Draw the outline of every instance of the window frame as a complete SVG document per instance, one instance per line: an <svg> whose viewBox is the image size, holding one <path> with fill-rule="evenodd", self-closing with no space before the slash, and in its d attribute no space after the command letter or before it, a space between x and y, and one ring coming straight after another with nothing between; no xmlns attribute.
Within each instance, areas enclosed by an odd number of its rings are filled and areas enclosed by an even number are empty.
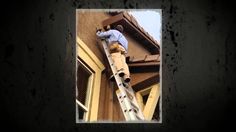
<svg viewBox="0 0 236 132"><path fill-rule="evenodd" d="M98 112L99 100L100 92L101 78L102 72L105 68L105 67L102 63L97 57L88 47L78 36L76 39L76 93L77 91L77 76L78 60L81 60L82 64L93 72L92 77L92 82L91 80L92 85L90 88L88 96L86 96L86 101L88 105L88 110L86 113L84 122L92 122L97 121L98 116ZM75 99L76 109L76 123L82 123L82 122L78 120L78 103Z"/></svg>
<svg viewBox="0 0 236 132"><path fill-rule="evenodd" d="M88 79L88 83L87 87L85 100L85 104L84 104L78 100L76 98L76 102L79 106L81 108L84 110L84 115L83 120L87 121L89 117L89 114L88 113L90 108L91 102L91 98L93 85L94 77L94 72L87 67L80 59L81 58L77 58L77 63L81 64L81 66L87 70L88 73L89 71L90 75Z"/></svg>

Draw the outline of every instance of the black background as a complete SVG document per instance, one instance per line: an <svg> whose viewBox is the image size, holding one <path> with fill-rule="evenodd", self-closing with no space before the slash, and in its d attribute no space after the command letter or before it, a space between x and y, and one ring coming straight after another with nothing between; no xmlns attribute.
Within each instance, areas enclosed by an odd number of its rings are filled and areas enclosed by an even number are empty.
<svg viewBox="0 0 236 132"><path fill-rule="evenodd" d="M2 130L6 127L7 131L16 130L20 130L33 132L42 131L70 132L79 131L120 131L127 130L132 131L136 130L147 131L227 131L233 128L235 116L235 77L236 59L235 48L236 40L234 4L225 1L209 0L198 0L194 1L184 0L179 1L169 0L164 0L160 1L154 0L125 0L121 1L105 0L93 0L87 1L83 0L51 0L37 1L10 1L1 4L1 20L0 60L1 64L0 83L1 92L0 105L0 117ZM133 8L146 9L163 9L162 25L163 51L163 124L89 124L75 125L75 118L74 94L75 78L75 8L122 8L129 9Z"/></svg>

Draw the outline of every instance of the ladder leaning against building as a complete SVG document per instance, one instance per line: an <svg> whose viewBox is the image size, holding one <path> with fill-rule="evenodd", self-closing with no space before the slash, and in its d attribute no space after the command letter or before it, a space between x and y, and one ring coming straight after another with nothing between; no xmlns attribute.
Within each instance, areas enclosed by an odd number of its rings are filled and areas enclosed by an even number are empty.
<svg viewBox="0 0 236 132"><path fill-rule="evenodd" d="M117 97L124 116L127 122L128 121L135 121L144 120L144 116L141 109L140 108L138 104L133 90L129 83L125 83L123 79L118 74L116 67L115 67L108 48L107 43L105 39L102 39L101 41L107 58L112 71L114 77L117 85L118 86L118 90L116 92Z"/></svg>

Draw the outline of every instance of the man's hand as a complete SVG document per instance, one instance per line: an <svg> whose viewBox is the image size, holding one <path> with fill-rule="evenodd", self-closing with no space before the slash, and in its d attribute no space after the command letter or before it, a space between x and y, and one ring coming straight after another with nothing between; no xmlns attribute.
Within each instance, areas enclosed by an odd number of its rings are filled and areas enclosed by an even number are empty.
<svg viewBox="0 0 236 132"><path fill-rule="evenodd" d="M103 30L101 28L97 28L96 26L96 32L99 32L97 31L101 32Z"/></svg>

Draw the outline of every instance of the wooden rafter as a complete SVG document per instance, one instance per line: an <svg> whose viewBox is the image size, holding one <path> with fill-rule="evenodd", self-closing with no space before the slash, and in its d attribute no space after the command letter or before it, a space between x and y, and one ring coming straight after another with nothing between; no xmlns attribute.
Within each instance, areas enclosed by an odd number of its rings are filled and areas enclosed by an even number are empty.
<svg viewBox="0 0 236 132"><path fill-rule="evenodd" d="M148 97L148 99L143 111L144 116L146 120L151 120L153 116L155 109L157 105L158 100L160 95L160 85L158 84L154 85L153 86Z"/></svg>
<svg viewBox="0 0 236 132"><path fill-rule="evenodd" d="M136 92L141 90L149 86L154 84L159 83L159 74L158 73L154 75L147 79L143 81L133 85L132 88L133 86L134 91L136 91Z"/></svg>

